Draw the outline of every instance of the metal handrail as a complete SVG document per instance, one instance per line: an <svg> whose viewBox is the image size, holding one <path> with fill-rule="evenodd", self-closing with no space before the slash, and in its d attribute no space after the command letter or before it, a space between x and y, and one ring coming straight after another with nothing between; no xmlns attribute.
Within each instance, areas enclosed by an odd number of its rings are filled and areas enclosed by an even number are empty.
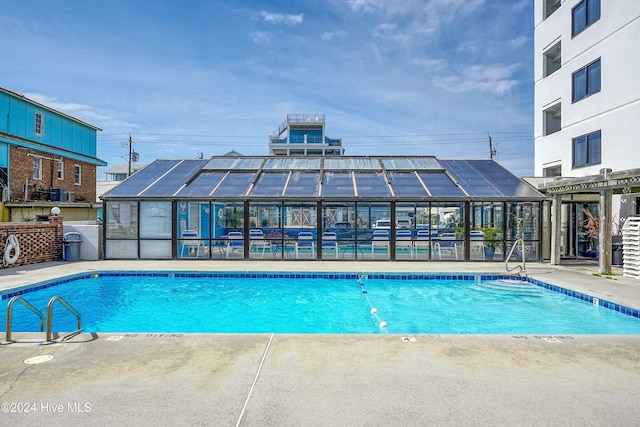
<svg viewBox="0 0 640 427"><path fill-rule="evenodd" d="M0 344L9 344L15 342L11 340L12 328L12 309L13 305L16 301L20 302L40 318L40 332L44 331L44 315L37 309L32 305L25 300L20 296L13 296L10 300L7 306L6 325L6 333L5 340Z"/></svg>
<svg viewBox="0 0 640 427"><path fill-rule="evenodd" d="M523 272L526 272L526 259L524 241L521 237L515 241L515 242L508 254L506 258L505 264L505 268L507 272L511 272L519 268L518 275ZM522 257L522 263L510 269L508 265L510 258L517 247L519 243L521 247Z"/></svg>
<svg viewBox="0 0 640 427"><path fill-rule="evenodd" d="M77 317L77 323L78 327L77 331L76 331L71 334L76 334L82 331L81 324L81 314L65 301L62 297L58 296L53 296L50 300L47 307L47 322L46 339L45 343L52 343L52 309L54 302L58 301L73 314Z"/></svg>

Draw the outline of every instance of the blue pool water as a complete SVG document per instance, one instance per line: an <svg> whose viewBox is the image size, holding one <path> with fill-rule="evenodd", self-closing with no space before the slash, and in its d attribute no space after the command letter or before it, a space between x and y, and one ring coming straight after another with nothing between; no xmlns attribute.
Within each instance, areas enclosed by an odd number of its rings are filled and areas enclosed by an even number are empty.
<svg viewBox="0 0 640 427"><path fill-rule="evenodd" d="M614 306L628 315L603 306L607 301L593 302L591 297L539 283L521 285L495 276L464 276L377 274L359 278L358 274L320 273L298 274L272 273L150 273L103 272L41 284L41 289L24 293L22 297L44 313L50 297L60 295L82 314L82 328L89 332L118 332L317 333L356 334L383 333L412 334L640 334L640 321L637 310ZM13 331L37 331L38 318L17 302L13 309ZM53 311L53 331L72 331L76 329L76 319L57 302ZM5 291L2 307L6 307L10 295ZM493 286L497 280L504 280L508 286Z"/></svg>

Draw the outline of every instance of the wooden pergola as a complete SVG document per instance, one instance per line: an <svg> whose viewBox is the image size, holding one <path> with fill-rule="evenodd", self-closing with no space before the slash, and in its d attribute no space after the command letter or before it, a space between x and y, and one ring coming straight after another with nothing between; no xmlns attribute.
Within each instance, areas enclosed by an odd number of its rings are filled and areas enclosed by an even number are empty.
<svg viewBox="0 0 640 427"><path fill-rule="evenodd" d="M560 247L561 223L558 219L561 215L562 196L578 194L598 194L600 215L599 221L603 226L599 226L599 273L604 274L612 274L612 230L611 226L612 214L612 194L627 194L640 192L640 169L636 169L614 172L610 169L600 169L600 174L574 178L568 178L558 177L553 181L546 182L539 185L539 190L552 197L551 253L551 265L560 265Z"/></svg>

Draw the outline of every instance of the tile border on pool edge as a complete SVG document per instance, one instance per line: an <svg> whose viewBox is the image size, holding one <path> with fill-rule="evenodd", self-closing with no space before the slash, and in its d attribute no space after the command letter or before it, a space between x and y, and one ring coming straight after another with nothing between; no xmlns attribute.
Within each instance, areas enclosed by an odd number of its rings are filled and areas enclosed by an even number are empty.
<svg viewBox="0 0 640 427"><path fill-rule="evenodd" d="M77 280L95 278L101 276L107 276L116 277L120 276L155 277L208 277L231 278L292 278L297 279L312 278L345 279L358 280L362 274L368 279L415 280L486 280L517 279L569 297L578 299L626 315L640 319L640 310L632 308L576 291L571 290L534 279L507 274L459 273L365 273L311 272L230 272L170 271L128 271L107 270L80 273L0 291L0 300L10 299L15 296L21 296L36 291Z"/></svg>

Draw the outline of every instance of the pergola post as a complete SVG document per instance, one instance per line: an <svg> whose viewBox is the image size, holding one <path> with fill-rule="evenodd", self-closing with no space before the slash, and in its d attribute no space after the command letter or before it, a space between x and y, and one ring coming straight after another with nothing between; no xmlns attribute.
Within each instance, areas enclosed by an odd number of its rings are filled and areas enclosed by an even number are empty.
<svg viewBox="0 0 640 427"><path fill-rule="evenodd" d="M551 250L550 261L551 265L560 265L561 257L561 237L562 235L561 230L562 194L554 194L553 197L551 211L552 209L551 222Z"/></svg>
<svg viewBox="0 0 640 427"><path fill-rule="evenodd" d="M612 189L605 189L599 191L599 208L600 212L599 227L599 242L598 246L599 252L599 270L600 274L612 274L612 235L611 230L612 200Z"/></svg>

